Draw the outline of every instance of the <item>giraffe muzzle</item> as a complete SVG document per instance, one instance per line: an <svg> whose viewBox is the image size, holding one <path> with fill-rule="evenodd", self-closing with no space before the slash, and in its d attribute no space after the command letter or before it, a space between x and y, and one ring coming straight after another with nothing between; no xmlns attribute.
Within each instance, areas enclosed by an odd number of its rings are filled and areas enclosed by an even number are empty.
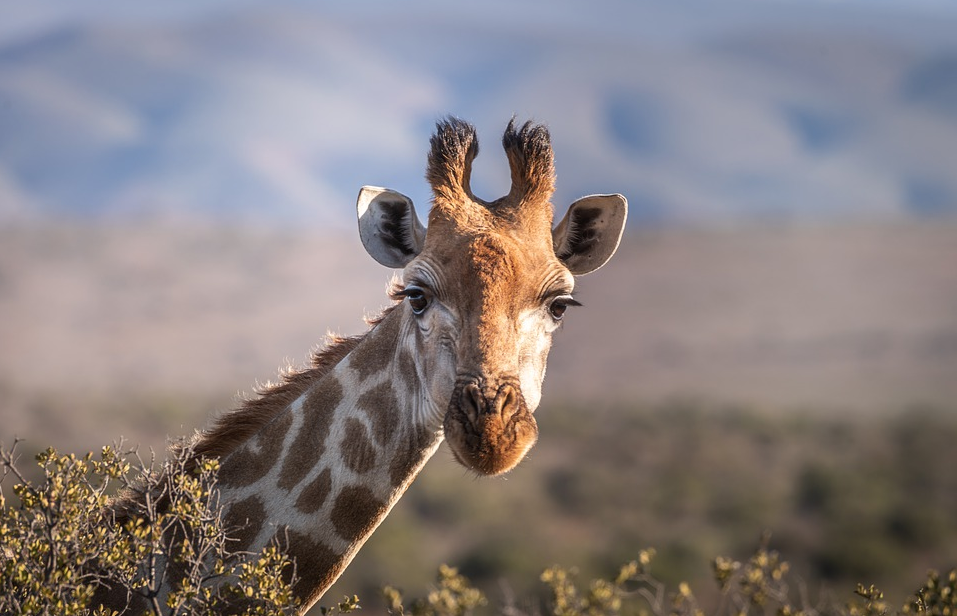
<svg viewBox="0 0 957 616"><path fill-rule="evenodd" d="M457 381L444 422L444 430L451 449L457 460L466 467L485 475L494 475L506 472L518 464L537 439L537 424L525 401L517 382L510 379L494 387L475 379Z"/></svg>

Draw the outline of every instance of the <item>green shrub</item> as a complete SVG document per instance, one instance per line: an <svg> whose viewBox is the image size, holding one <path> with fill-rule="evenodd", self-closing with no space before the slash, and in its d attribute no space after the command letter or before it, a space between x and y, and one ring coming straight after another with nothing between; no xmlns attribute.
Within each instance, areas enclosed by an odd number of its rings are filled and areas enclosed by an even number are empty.
<svg viewBox="0 0 957 616"><path fill-rule="evenodd" d="M107 614L90 608L95 592L109 584L146 603L156 615L212 615L240 599L245 614L290 615L298 610L292 591L296 564L274 546L257 553L231 551L215 494L217 460L202 460L193 472L186 469L186 455L174 456L157 470L130 451L121 455L115 447L105 447L98 456L60 455L50 448L36 456L42 479L31 483L16 466L16 442L9 451L0 447L1 482L12 480L10 503L0 493L0 614L74 615ZM717 590L677 580L668 585L650 572L655 550L644 550L610 578L581 583L576 569L550 567L541 574L542 592L518 601L510 592L495 606L456 569L442 566L435 585L423 598L407 601L398 589L386 587L386 607L391 614L419 616L464 616L484 612L515 616L553 615L560 616L640 615L645 616L873 616L900 615L957 616L957 569L942 575L933 571L900 607L894 607L877 587L860 585L844 598L810 600L808 587L765 539L748 559L715 558L710 569ZM846 506L840 498L845 479L828 474L823 467L806 466L798 477L796 506L812 516ZM935 516L910 514L892 516L888 527L907 541L926 546L944 527ZM878 562L859 547L887 529L861 526L862 544L832 542L834 553L846 560L863 559ZM128 518L116 525L110 496L124 490L150 496L132 500ZM178 588L162 601L158 592L163 576L172 572L179 576ZM319 613L350 612L360 607L354 595L329 609L319 607ZM670 569L663 550L657 570ZM169 567L150 566L159 562L174 563ZM523 554L526 561L534 558L534 552Z"/></svg>
<svg viewBox="0 0 957 616"><path fill-rule="evenodd" d="M443 565L439 568L436 585L426 597L413 600L409 612L413 616L468 616L474 612L476 608L487 605L487 600L482 592L472 586L466 578L460 574L456 568ZM401 591L391 586L386 586L383 590L389 612L398 616L404 616L406 612Z"/></svg>
<svg viewBox="0 0 957 616"><path fill-rule="evenodd" d="M712 563L712 575L720 591L717 604L703 609L688 583L680 582L671 591L650 572L655 550L641 550L638 559L622 566L616 576L608 579L597 578L582 586L575 570L557 566L546 569L539 578L547 588L546 600L520 603L511 598L491 611L506 616L617 616L624 615L647 616L895 616L957 616L957 568L943 577L933 570L914 595L898 609L893 609L879 588L858 584L849 601L842 603L822 600L812 603L802 581L794 578L789 565L778 552L768 548L766 535L757 550L744 562L718 556ZM414 616L467 616L488 605L488 599L455 569L443 565L440 569L436 585L425 598L413 599L407 611L401 591L386 586L384 592L389 613L404 616L407 612Z"/></svg>
<svg viewBox="0 0 957 616"><path fill-rule="evenodd" d="M186 472L185 461L188 451L167 461L158 472L132 452L121 456L114 447L104 447L99 456L59 455L51 448L35 456L42 471L42 480L33 485L16 466L16 442L10 450L0 449L4 480L12 475L17 504L7 503L0 493L0 614L62 615L107 614L105 609L89 610L95 593L108 587L127 593L130 600L146 604L153 614L191 616L219 614L225 605L241 599L245 615L278 615L295 613L296 603L292 591L294 564L277 547L268 547L258 554L231 551L214 490L218 461L203 458L192 472ZM142 500L130 499L127 516L116 525L109 495L118 490L145 495ZM174 590L161 600L159 591L165 576L176 576Z"/></svg>

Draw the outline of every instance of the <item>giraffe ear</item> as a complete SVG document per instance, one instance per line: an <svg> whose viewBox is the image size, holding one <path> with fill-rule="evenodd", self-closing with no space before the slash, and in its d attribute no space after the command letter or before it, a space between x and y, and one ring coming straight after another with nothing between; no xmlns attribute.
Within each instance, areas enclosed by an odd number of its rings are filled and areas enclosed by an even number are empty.
<svg viewBox="0 0 957 616"><path fill-rule="evenodd" d="M360 191L357 202L357 210L360 239L368 253L379 263L391 268L403 268L421 251L425 237L425 229L418 219L411 199L395 191L377 187L365 186Z"/></svg>
<svg viewBox="0 0 957 616"><path fill-rule="evenodd" d="M620 193L610 195L594 195L581 198L573 203L566 214L553 231L553 244L556 255L574 275L582 275L596 270L605 264L617 250L624 228L627 215L627 200Z"/></svg>

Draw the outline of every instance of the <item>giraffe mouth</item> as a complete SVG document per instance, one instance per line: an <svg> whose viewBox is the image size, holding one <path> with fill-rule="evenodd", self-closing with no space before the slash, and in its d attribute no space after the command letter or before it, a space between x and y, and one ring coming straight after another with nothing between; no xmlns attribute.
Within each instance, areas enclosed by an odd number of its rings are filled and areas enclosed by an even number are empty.
<svg viewBox="0 0 957 616"><path fill-rule="evenodd" d="M510 379L503 382L495 389L474 379L457 381L444 422L445 436L456 459L465 467L484 475L496 475L509 471L517 465L536 442L538 433L537 424L527 405L516 380Z"/></svg>

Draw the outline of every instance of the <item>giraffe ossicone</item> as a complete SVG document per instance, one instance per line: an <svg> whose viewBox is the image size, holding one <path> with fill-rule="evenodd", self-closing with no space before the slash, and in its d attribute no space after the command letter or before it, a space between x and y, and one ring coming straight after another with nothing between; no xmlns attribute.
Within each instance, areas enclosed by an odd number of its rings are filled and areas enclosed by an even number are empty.
<svg viewBox="0 0 957 616"><path fill-rule="evenodd" d="M434 195L426 226L420 222L410 199L397 191L367 186L360 190L357 202L359 234L367 253L384 266L402 269L401 280L391 293L394 302L362 336L334 340L313 358L313 367L285 376L283 382L223 416L193 440L189 456L219 456L219 497L238 549L255 551L277 542L295 559L298 578L295 591L305 612L334 582L445 438L459 463L480 475L496 475L514 468L534 444L539 433L533 414L539 404L551 338L574 300L574 276L597 270L614 255L624 228L628 205L623 195L593 195L576 201L553 230L554 165L549 133L543 125L508 123L502 141L512 174L509 194L490 202L473 195L468 178L479 146L473 126L450 117L439 122L431 141L426 174ZM125 597L134 614L137 601Z"/></svg>

